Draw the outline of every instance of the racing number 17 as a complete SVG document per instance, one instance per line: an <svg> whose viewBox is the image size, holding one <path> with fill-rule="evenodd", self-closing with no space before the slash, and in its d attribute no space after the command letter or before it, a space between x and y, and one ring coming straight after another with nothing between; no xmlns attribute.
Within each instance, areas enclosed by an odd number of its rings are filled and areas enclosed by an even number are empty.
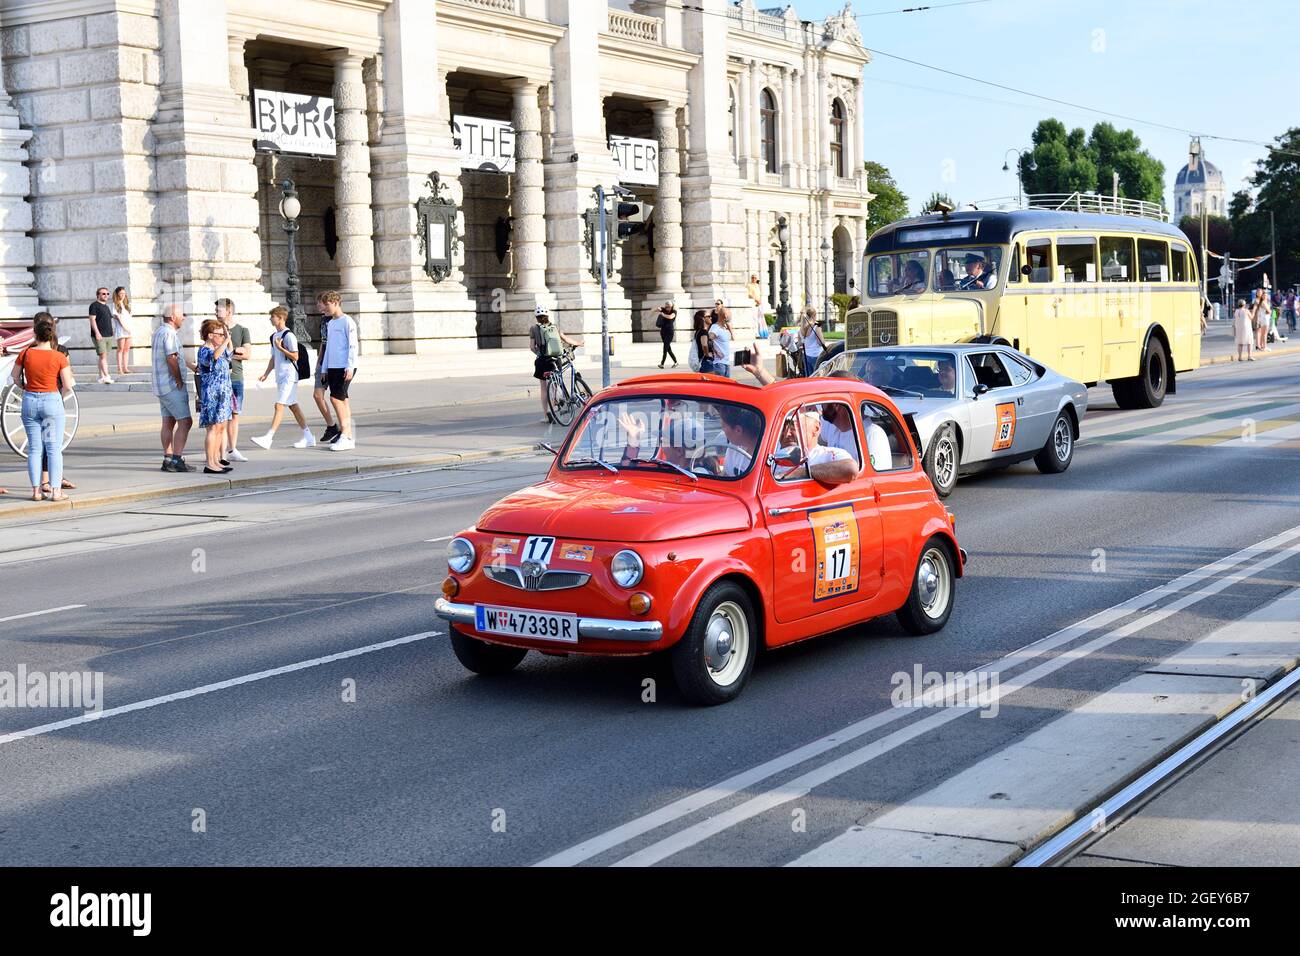
<svg viewBox="0 0 1300 956"><path fill-rule="evenodd" d="M527 538L522 553L522 561L534 561L544 564L548 563L555 543L555 537L532 536Z"/></svg>

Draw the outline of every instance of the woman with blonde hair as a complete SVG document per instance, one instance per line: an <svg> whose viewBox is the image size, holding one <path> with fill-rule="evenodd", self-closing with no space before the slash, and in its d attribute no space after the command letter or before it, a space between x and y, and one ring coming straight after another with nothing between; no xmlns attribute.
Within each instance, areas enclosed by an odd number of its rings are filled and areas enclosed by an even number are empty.
<svg viewBox="0 0 1300 956"><path fill-rule="evenodd" d="M1256 298L1252 308L1253 313L1252 320L1256 340L1254 344L1257 351L1268 351L1267 344L1267 337L1271 322L1271 307L1266 290L1261 289L1256 292Z"/></svg>
<svg viewBox="0 0 1300 956"><path fill-rule="evenodd" d="M1245 299L1238 299L1233 316L1233 328L1234 340L1237 350L1237 361L1243 361L1243 350L1248 361L1254 361L1252 353L1253 337L1251 313L1247 310Z"/></svg>
<svg viewBox="0 0 1300 956"><path fill-rule="evenodd" d="M203 470L205 474L225 474L232 470L229 462L221 457L225 447L225 431L233 411L233 391L231 381L229 334L224 323L216 318L205 320L200 331L200 338L205 344L199 348L197 356L197 374L199 378L199 425L207 429L205 439L206 464Z"/></svg>
<svg viewBox="0 0 1300 956"><path fill-rule="evenodd" d="M129 295L124 287L118 286L112 294L111 307L113 314L113 321L117 344L117 361L119 375L131 375L130 362L131 334L131 316Z"/></svg>

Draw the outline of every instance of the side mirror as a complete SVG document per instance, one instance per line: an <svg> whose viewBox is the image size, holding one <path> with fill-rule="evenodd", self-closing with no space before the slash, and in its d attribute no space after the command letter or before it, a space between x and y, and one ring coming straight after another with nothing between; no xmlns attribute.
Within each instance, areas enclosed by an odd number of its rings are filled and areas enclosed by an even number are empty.
<svg viewBox="0 0 1300 956"><path fill-rule="evenodd" d="M796 445L783 448L779 448L769 459L769 465L789 468L798 467L803 461L802 449Z"/></svg>
<svg viewBox="0 0 1300 956"><path fill-rule="evenodd" d="M553 447L549 444L545 442L538 442L536 447L540 450L544 450L550 453L554 456L558 456L558 450Z"/></svg>
<svg viewBox="0 0 1300 956"><path fill-rule="evenodd" d="M973 397L978 400L979 397L987 393L990 389L986 384L980 383L975 385L973 392Z"/></svg>
<svg viewBox="0 0 1300 956"><path fill-rule="evenodd" d="M1021 266L1020 273L1024 276L1029 278L1032 274L1033 270L1031 266L1027 264Z"/></svg>

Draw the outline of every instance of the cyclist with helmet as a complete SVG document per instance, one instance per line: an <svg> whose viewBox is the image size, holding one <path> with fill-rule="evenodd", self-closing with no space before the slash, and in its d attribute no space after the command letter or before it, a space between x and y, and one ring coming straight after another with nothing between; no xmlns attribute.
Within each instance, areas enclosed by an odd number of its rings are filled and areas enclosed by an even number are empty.
<svg viewBox="0 0 1300 956"><path fill-rule="evenodd" d="M535 369L534 376L539 382L543 381L548 373L559 370L559 359L562 355L564 344L577 347L582 343L567 336L550 321L549 309L540 306L535 309L536 324L530 328L530 348L535 356ZM547 408L546 390L543 386L539 391L540 401L545 423L551 423L552 419Z"/></svg>

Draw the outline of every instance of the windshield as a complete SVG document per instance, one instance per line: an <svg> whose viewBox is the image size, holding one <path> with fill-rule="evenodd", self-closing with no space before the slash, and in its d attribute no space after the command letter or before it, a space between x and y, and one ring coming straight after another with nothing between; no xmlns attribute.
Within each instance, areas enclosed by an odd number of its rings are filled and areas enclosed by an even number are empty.
<svg viewBox="0 0 1300 956"><path fill-rule="evenodd" d="M930 252L922 250L909 252L878 255L871 258L868 269L868 290L871 297L918 294L925 291Z"/></svg>
<svg viewBox="0 0 1300 956"><path fill-rule="evenodd" d="M640 470L690 474L731 480L748 474L765 425L761 413L752 407L735 403L666 395L607 400L588 407L578 424L560 463L563 469Z"/></svg>
<svg viewBox="0 0 1300 956"><path fill-rule="evenodd" d="M930 398L956 398L957 372L955 357L952 353L877 349L846 351L837 356L819 370L823 375L843 370L891 395Z"/></svg>
<svg viewBox="0 0 1300 956"><path fill-rule="evenodd" d="M1002 250L997 247L945 248L936 251L934 267L935 287L936 291L977 291L991 289L996 286L1001 264Z"/></svg>

